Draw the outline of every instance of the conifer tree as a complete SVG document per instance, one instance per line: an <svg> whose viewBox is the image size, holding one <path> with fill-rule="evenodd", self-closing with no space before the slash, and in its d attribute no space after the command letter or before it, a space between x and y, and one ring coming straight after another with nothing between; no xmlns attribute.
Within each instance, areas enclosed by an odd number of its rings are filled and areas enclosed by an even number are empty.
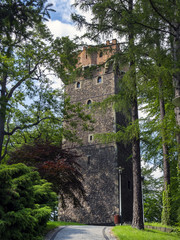
<svg viewBox="0 0 180 240"><path fill-rule="evenodd" d="M19 163L19 164L8 165L0 164L0 204L1 208L0 215L0 239L9 240L41 240L45 230L47 222L49 219L52 211L57 203L57 197L56 193L52 191L51 184L45 180L41 179L38 172L31 168Z"/></svg>
<svg viewBox="0 0 180 240"><path fill-rule="evenodd" d="M174 156L172 155L172 151L175 151L172 142L174 142L174 136L173 131L178 134L177 128L175 126L174 115L172 112L173 108L172 101L173 96L173 92L172 83L173 85L172 76L174 73L173 65L175 64L174 59L171 55L169 49L174 47L171 43L172 35L172 28L170 27L173 14L172 9L170 10L167 9L170 3L165 4L160 1L139 1L139 7L143 10L137 14L137 18L135 19L135 23L140 25L144 28L143 38L141 35L141 39L144 38L145 42L141 42L140 39L140 44L144 45L145 43L146 49L144 52L146 54L145 61L144 65L151 61L151 65L148 65L147 69L146 74L147 81L152 81L152 77L157 80L157 87L158 93L155 89L155 86L151 86L151 90L152 96L149 95L152 100L155 95L159 102L159 108L160 114L158 113L160 119L159 126L158 134L160 134L162 139L162 146L164 181L164 198L163 205L162 220L164 224L170 224L170 208L172 200L170 196L170 159L172 163L172 161L170 158L174 159ZM178 9L178 5L173 1L171 8L177 7ZM149 102L146 103L148 106L151 101L149 98ZM155 74L150 73L150 69L155 73ZM170 129L170 123L174 126ZM154 98L154 104L157 99ZM154 112L149 108L150 112ZM155 107L155 104L150 108ZM177 19L175 16L175 22ZM148 87L146 91L148 93ZM143 68L141 64L141 69Z"/></svg>
<svg viewBox="0 0 180 240"><path fill-rule="evenodd" d="M174 0L172 1L166 0L168 1L154 0L141 0L143 1L138 1L143 9L139 14L138 17L135 21L135 23L140 25L145 29L150 29L151 31L155 31L161 34L165 34L165 43L167 38L171 40L171 49L173 64L172 63L173 82L175 93L175 98L173 102L176 105L175 110L177 126L180 127L180 109L179 105L178 100L180 96L180 72L179 68L180 58L180 19L179 17L180 5L179 1ZM178 130L177 133L177 143L178 151L179 153L180 139L180 135ZM153 18L149 18L147 22L146 20L150 14L154 16ZM154 19L159 19L158 25ZM180 157L179 159L179 163L178 170L180 167Z"/></svg>

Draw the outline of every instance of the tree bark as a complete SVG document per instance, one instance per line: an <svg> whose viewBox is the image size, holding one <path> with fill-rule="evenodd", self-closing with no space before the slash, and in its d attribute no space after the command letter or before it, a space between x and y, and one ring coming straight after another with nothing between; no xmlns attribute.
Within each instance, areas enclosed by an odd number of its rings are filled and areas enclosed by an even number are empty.
<svg viewBox="0 0 180 240"><path fill-rule="evenodd" d="M132 227L140 229L144 229L143 214L142 195L141 179L141 175L140 148L140 141L138 137L138 139L134 138L132 142L132 154L133 174L133 214ZM135 97L133 101L132 108L132 122L134 122L138 120L138 112L137 101L137 97Z"/></svg>
<svg viewBox="0 0 180 240"><path fill-rule="evenodd" d="M3 152L2 153L3 149L4 135L5 118L1 112L0 113L0 164L2 160L2 156Z"/></svg>
<svg viewBox="0 0 180 240"><path fill-rule="evenodd" d="M140 146L140 142L139 133L132 141L132 155L133 175L133 214L132 227L139 229L144 229L143 212L142 195L141 174L141 167ZM129 23L129 47L131 52L132 50L132 59L130 62L130 73L132 84L132 111L131 109L132 117L132 124L135 123L135 125L137 120L138 122L138 109L137 96L136 75L135 65L134 48L134 34L133 25ZM133 0L129 0L129 10L131 14L133 10Z"/></svg>
<svg viewBox="0 0 180 240"><path fill-rule="evenodd" d="M4 131L5 129L5 125L6 109L7 104L6 93L6 85L7 77L6 70L4 74L3 73L2 79L0 83L1 87L0 102L0 164L3 158L3 145L5 133Z"/></svg>
<svg viewBox="0 0 180 240"><path fill-rule="evenodd" d="M163 79L159 78L159 93L160 113L160 117L162 125L163 125L162 130L162 139L163 157L163 164L164 182L164 190L167 190L167 187L170 183L170 171L169 158L168 147L166 143L166 139L165 135L166 130L163 122L165 117L165 107L163 93L163 87L162 80Z"/></svg>

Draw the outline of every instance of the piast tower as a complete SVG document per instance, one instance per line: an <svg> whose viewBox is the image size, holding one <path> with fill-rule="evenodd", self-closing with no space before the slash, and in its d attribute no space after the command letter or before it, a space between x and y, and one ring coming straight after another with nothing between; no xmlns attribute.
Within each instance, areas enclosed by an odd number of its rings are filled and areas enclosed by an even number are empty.
<svg viewBox="0 0 180 240"><path fill-rule="evenodd" d="M98 110L92 113L95 122L93 131L77 131L79 136L82 140L83 144L81 145L73 144L65 140L63 147L67 149L76 149L80 156L79 163L82 167L84 179L84 184L87 196L87 200L82 202L82 207L74 208L70 202L68 206L64 211L59 207L58 218L62 221L73 221L88 224L114 224L114 215L121 215L121 222L131 222L132 218L132 170L131 161L129 158L131 152L130 148L120 143L101 144L93 138L95 133L105 133L116 132L116 128L117 124L124 124L124 117L120 112L116 112L112 107L108 107L104 112ZM117 93L118 91L118 80L127 69L125 67L119 70L118 77L116 73L115 74L113 61L106 63L111 56L119 50L119 45L116 40L112 40L112 42L108 41L106 43L100 50L89 53L85 47L83 49L79 55L79 64L83 69L102 64L102 67L94 68L91 77L81 77L74 82L66 85L65 90L70 97L72 103L77 103L79 102L87 106L87 112L91 112L91 104L95 102L101 102L108 97Z"/></svg>

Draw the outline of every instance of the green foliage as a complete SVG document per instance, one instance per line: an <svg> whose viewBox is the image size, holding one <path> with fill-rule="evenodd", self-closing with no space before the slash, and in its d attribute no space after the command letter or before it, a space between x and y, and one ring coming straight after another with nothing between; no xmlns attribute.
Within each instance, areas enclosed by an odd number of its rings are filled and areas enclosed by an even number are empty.
<svg viewBox="0 0 180 240"><path fill-rule="evenodd" d="M6 240L25 240L23 239L32 240L40 240L43 232L49 219L52 209L57 203L57 196L51 189L51 184L40 178L38 172L32 170L32 168L28 167L23 164L17 164L9 166L0 164L0 169L0 234L0 238Z"/></svg>
<svg viewBox="0 0 180 240"><path fill-rule="evenodd" d="M65 121L65 125L63 128L63 134L64 138L72 142L79 142L80 144L82 143L81 139L76 136L76 131L77 129L81 129L81 131L92 131L93 129L93 125L95 121L92 116L88 113L86 111L86 106L84 106L80 103L71 103L70 97L65 95L64 106L62 110L63 116L63 120Z"/></svg>
<svg viewBox="0 0 180 240"><path fill-rule="evenodd" d="M171 218L171 224L180 226L180 206L180 195L179 180L180 180L178 175L178 171L180 171L178 167L178 161L179 160L175 159L174 160L171 164L171 182L170 187L171 193L170 197L171 203L171 210L170 214Z"/></svg>
<svg viewBox="0 0 180 240"><path fill-rule="evenodd" d="M5 0L0 2L0 17L1 21L0 32L0 59L1 63L0 86L1 89L0 94L0 161L5 160L8 151L19 146L23 143L31 142L35 139L41 138L50 140L57 143L58 139L62 141L62 128L63 114L61 110L64 108L64 96L62 92L52 86L52 79L55 76L64 80L64 82L71 82L77 75L75 68L77 63L77 45L67 37L60 39L58 38L54 40L48 28L44 23L45 18L49 16L49 11L53 11L51 8L52 4L46 4L48 0L13 0L11 1ZM72 135L70 130L66 130L63 135L70 135L71 139L76 141L75 130ZM87 130L87 125L83 127Z"/></svg>
<svg viewBox="0 0 180 240"><path fill-rule="evenodd" d="M117 131L116 133L110 132L112 133L99 134L95 134L95 139L97 139L103 143L118 142L124 142L122 143L127 144L134 139L138 139L139 137L139 121L137 120L132 123L129 123L129 125L127 127L118 125L117 127Z"/></svg>
<svg viewBox="0 0 180 240"><path fill-rule="evenodd" d="M73 19L80 27L85 26L87 30L85 37L98 41L105 36L109 37L110 34L116 33L122 43L120 44L121 50L116 59L114 71L125 63L132 62L133 68L129 69L123 78L118 78L120 89L120 94L114 97L107 99L104 104L99 105L107 106L108 101L111 103L115 102L115 109L124 112L128 117L128 112L136 94L137 94L139 105L145 114L144 119L139 120L140 127L134 127L132 123L128 128L121 127L117 133L109 133L96 137L105 143L113 141L127 141L129 134L129 141L135 135L137 140L140 133L141 146L141 150L144 160L154 164L154 167L158 166L163 169L163 162L170 164L171 179L169 179L169 168L164 168L166 178L172 181L171 210L171 220L177 221L177 213L179 194L178 165L178 171L174 170L174 162L177 163L177 158L179 154L179 146L177 146L177 137L179 134L179 113L174 112L174 107L172 103L175 87L176 97L179 96L179 83L180 79L179 68L180 59L179 50L180 46L179 27L179 12L180 6L179 1L157 0L122 1L108 0L102 1L84 0L77 0L75 5L86 11L92 11L93 15L90 22L83 16L73 15ZM149 198L149 202L152 200L151 204L155 203L154 199ZM136 77L136 84L131 84Z"/></svg>
<svg viewBox="0 0 180 240"><path fill-rule="evenodd" d="M170 228L174 229L173 228L172 226L165 225L161 223L157 222L145 222L145 225L153 226L158 227Z"/></svg>
<svg viewBox="0 0 180 240"><path fill-rule="evenodd" d="M5 0L0 2L0 17L1 21L0 34L1 41L0 44L0 55L1 65L0 86L1 90L0 97L0 161L4 158L7 152L8 144L12 143L10 138L15 132L31 129L46 119L50 119L53 121L59 117L60 99L61 94L58 90L54 90L51 86L51 82L49 78L49 74L53 69L53 61L56 57L57 63L59 60L52 46L52 37L48 29L43 22L44 18L49 15L50 8L52 4L45 6L46 0L36 1L38 0L17 0L7 1Z"/></svg>
<svg viewBox="0 0 180 240"><path fill-rule="evenodd" d="M163 192L163 196L162 201L163 203L162 218L161 220L162 224L166 225L170 225L171 221L170 220L171 207L170 198L170 186L168 185L166 185L165 190Z"/></svg>
<svg viewBox="0 0 180 240"><path fill-rule="evenodd" d="M161 178L157 178L153 177L153 172L155 169L147 164L143 167L142 168L142 174L144 178L143 183L143 193L144 213L144 217L145 221L152 222L161 222L162 202L162 197L163 185L162 176Z"/></svg>

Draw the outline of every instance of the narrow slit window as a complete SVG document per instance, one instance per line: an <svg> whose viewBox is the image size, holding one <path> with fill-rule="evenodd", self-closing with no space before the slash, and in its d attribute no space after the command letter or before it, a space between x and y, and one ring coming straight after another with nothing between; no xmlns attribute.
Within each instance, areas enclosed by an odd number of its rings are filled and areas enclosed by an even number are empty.
<svg viewBox="0 0 180 240"><path fill-rule="evenodd" d="M91 133L88 137L88 142L90 143L94 141L94 138L92 134Z"/></svg>
<svg viewBox="0 0 180 240"><path fill-rule="evenodd" d="M90 156L86 156L88 157L87 162L88 165L90 165L91 156L89 155Z"/></svg>

